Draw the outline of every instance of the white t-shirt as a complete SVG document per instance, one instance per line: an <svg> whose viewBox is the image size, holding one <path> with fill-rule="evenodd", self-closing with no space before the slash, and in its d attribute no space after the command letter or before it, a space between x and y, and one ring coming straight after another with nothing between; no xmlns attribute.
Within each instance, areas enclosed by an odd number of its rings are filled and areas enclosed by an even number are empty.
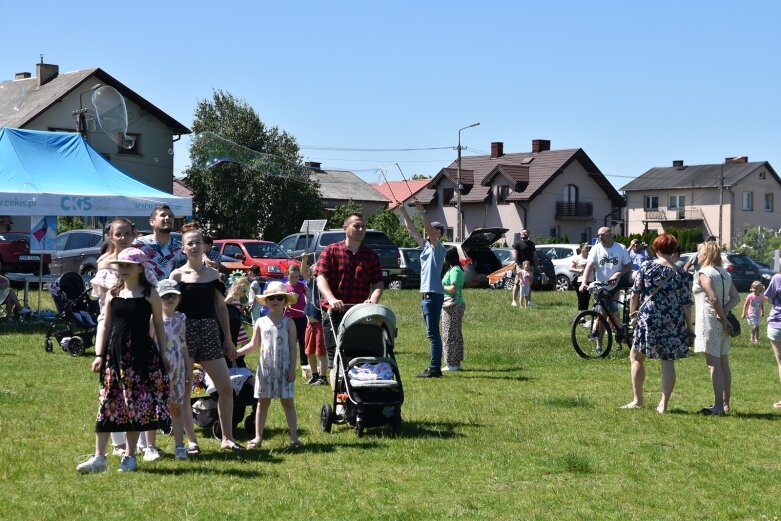
<svg viewBox="0 0 781 521"><path fill-rule="evenodd" d="M607 248L602 244L598 243L592 247L589 253L588 262L593 264L596 280L600 282L606 282L614 274L621 271L625 265L631 263L627 250L620 243L614 242L611 247Z"/></svg>

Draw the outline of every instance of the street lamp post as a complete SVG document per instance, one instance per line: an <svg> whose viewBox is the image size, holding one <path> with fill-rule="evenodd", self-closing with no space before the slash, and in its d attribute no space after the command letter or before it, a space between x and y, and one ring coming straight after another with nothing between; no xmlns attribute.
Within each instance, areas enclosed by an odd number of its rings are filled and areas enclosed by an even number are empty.
<svg viewBox="0 0 781 521"><path fill-rule="evenodd" d="M463 187L461 175L461 152L462 148L461 143L461 132L466 129L478 126L480 123L478 122L462 128L458 130L457 164L457 233L456 242L461 242L463 239L463 219L461 205L461 194Z"/></svg>

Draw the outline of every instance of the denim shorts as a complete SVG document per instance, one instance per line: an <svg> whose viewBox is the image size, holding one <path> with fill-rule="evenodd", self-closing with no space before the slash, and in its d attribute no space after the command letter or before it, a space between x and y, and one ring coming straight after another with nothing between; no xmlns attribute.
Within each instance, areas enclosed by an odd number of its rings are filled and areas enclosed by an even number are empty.
<svg viewBox="0 0 781 521"><path fill-rule="evenodd" d="M769 325L767 327L767 335L768 339L775 341L781 341L781 329L777 329Z"/></svg>

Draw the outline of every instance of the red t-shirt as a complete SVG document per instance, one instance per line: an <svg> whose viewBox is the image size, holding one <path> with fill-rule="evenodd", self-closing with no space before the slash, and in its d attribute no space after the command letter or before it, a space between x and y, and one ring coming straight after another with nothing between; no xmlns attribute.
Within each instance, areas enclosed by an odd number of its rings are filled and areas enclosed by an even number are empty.
<svg viewBox="0 0 781 521"><path fill-rule="evenodd" d="M357 252L353 253L347 246L344 240L327 246L318 259L317 274L325 277L335 298L341 300L346 304L354 304L363 303L371 294L371 286L383 281L380 259L377 253L362 244ZM325 308L329 307L328 303L324 296L321 296L321 305Z"/></svg>

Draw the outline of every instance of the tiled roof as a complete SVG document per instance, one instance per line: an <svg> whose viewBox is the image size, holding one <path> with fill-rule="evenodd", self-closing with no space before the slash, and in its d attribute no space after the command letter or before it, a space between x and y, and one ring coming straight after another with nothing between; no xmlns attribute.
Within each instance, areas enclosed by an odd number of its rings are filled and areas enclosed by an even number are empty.
<svg viewBox="0 0 781 521"><path fill-rule="evenodd" d="M173 182L173 195L181 197L193 197L193 192L187 185L184 179L180 178L174 177Z"/></svg>
<svg viewBox="0 0 781 521"><path fill-rule="evenodd" d="M462 197L462 202L483 202L488 194L488 186L484 193L480 186L484 179L500 165L503 170L514 176L522 176L520 168L529 166L528 183L522 192L512 192L507 201L528 201L538 194L560 173L573 161L579 161L612 201L614 205L624 206L623 198L599 170L582 149L564 149L562 150L549 150L536 153L509 153L493 159L490 155L468 156L462 157L462 179L464 170L473 172L474 186L470 193ZM440 172L428 186L433 187L443 174L450 177L446 171L455 171L455 162Z"/></svg>
<svg viewBox="0 0 781 521"><path fill-rule="evenodd" d="M389 203L388 199L351 171L341 170L313 170L311 174L313 178L318 180L320 184L320 193L322 199L340 200L367 201Z"/></svg>
<svg viewBox="0 0 781 521"><path fill-rule="evenodd" d="M655 167L650 169L624 186L619 190L626 191L666 189L719 188L722 171L722 164L707 164L705 165L686 165L679 167ZM780 184L781 180L768 162L747 162L745 163L728 163L723 165L724 186L730 187L755 171L764 168L768 170Z"/></svg>
<svg viewBox="0 0 781 521"><path fill-rule="evenodd" d="M438 192L434 189L429 188L425 188L417 193L416 196L420 202L424 205L431 204L435 199Z"/></svg>
<svg viewBox="0 0 781 521"><path fill-rule="evenodd" d="M455 162L454 166L442 169L428 182L427 186L431 188L435 187L443 177L447 177L453 184L457 184L458 180L458 169ZM463 185L468 186L473 186L475 177L474 172L470 169L466 168L462 159L461 174L461 180Z"/></svg>
<svg viewBox="0 0 781 521"><path fill-rule="evenodd" d="M384 182L380 184L370 184L370 186L376 190L390 201L389 208L392 209L396 208L398 205L395 200L402 202L408 199L413 195L418 193L426 187L430 180L425 178L424 180L394 181Z"/></svg>
<svg viewBox="0 0 781 521"><path fill-rule="evenodd" d="M511 182L515 185L528 185L529 179L529 167L527 164L523 165L509 165L499 164L482 180L481 185L486 186L490 186L491 183L496 176L501 175Z"/></svg>
<svg viewBox="0 0 781 521"><path fill-rule="evenodd" d="M190 130L167 114L99 68L93 68L70 72L60 73L41 87L37 86L38 79L34 77L18 80L13 80L14 90L19 89L25 94L18 111L9 109L9 99L0 90L0 127L24 128L33 120L50 107L61 101L63 97L78 88L83 90L92 87L94 83L81 84L92 76L95 82L114 87L127 99L132 100L142 110L150 113L165 124L176 134L190 134ZM89 95L84 95L84 104L89 103ZM76 110L80 107L74 106L68 109Z"/></svg>

